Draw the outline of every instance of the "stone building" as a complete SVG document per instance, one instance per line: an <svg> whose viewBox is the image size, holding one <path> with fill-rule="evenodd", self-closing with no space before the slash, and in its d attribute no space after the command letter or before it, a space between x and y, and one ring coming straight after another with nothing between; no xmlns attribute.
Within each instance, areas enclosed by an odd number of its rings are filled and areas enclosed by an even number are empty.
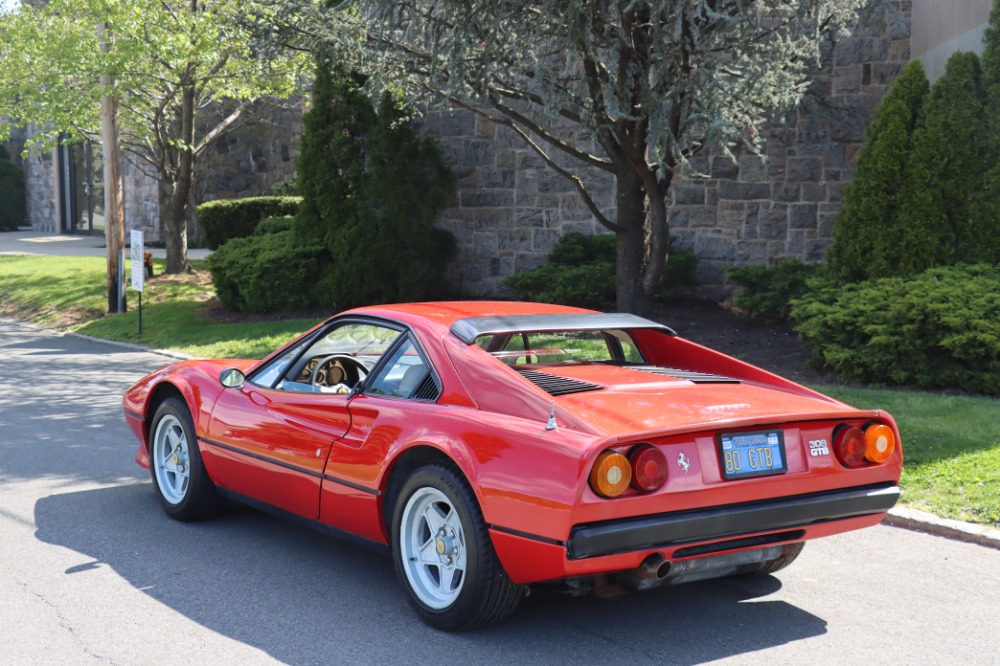
<svg viewBox="0 0 1000 666"><path fill-rule="evenodd" d="M302 103L298 100L286 108L276 109L263 120L225 135L211 145L199 161L197 176L191 191L191 210L199 203L215 199L254 196L269 192L274 184L294 180L298 142L302 132ZM29 223L34 230L55 233L104 233L103 165L100 144L91 142L68 143L48 152L30 151L23 163L27 176ZM126 229L143 229L148 243L160 240L158 177L152 166L126 152L123 156L122 172L125 181L124 210ZM17 154L32 131L28 128L17 133ZM193 218L188 224L191 237L198 237Z"/></svg>
<svg viewBox="0 0 1000 666"><path fill-rule="evenodd" d="M776 118L767 130L763 155L741 154L735 163L721 156L704 156L696 166L704 176L677 182L670 193L670 226L677 243L699 255L699 276L706 296L727 294L724 266L767 263L787 258L819 262L830 242L835 218L877 103L911 56L922 58L933 76L940 72L948 55L957 48L979 50L992 0L891 0L895 11L866 21L853 35L825 45L824 66L816 78L817 103ZM459 177L459 190L452 205L442 213L439 224L457 236L460 252L451 275L465 294L502 297L501 278L542 263L560 236L568 231L603 232L579 198L570 182L546 168L538 156L509 131L465 110L428 112L421 122L423 131L438 138L448 161ZM299 114L287 113L266 125L247 129L220 142L200 165L200 179L193 194L194 202L267 193L273 183L292 180L301 122ZM80 173L90 173L82 149L70 147L28 159L32 226L58 232L85 230L83 197L90 191L92 206L103 202L92 195L100 185L80 185ZM147 238L158 239L156 180L133 165L127 167L126 225L147 229ZM612 208L614 183L606 173L585 175L601 208Z"/></svg>

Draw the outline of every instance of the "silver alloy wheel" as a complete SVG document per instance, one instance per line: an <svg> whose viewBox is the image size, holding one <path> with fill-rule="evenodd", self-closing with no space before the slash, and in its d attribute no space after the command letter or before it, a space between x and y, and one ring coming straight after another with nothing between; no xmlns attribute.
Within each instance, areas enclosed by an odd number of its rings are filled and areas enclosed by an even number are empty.
<svg viewBox="0 0 1000 666"><path fill-rule="evenodd" d="M175 505L184 500L189 486L190 472L189 444L183 427L178 417L168 413L161 418L157 425L153 440L152 463L160 493L167 502Z"/></svg>
<svg viewBox="0 0 1000 666"><path fill-rule="evenodd" d="M401 522L401 536L399 545L404 571L412 591L421 603L434 610L445 609L456 601L462 590L466 577L467 551L460 517L451 501L440 491L435 488L426 486L417 489L409 499L403 511Z"/></svg>

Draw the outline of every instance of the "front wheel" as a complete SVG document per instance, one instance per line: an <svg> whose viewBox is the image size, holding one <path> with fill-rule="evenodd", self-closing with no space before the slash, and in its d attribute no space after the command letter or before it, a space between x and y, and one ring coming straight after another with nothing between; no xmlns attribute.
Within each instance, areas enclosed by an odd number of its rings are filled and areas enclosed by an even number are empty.
<svg viewBox="0 0 1000 666"><path fill-rule="evenodd" d="M469 629L501 620L513 612L524 593L524 587L511 581L497 558L476 499L463 478L452 466L435 464L418 469L404 484L394 510L392 548L398 578L406 590L409 602L427 624L443 630Z"/></svg>
<svg viewBox="0 0 1000 666"><path fill-rule="evenodd" d="M203 465L190 412L182 400L172 397L163 401L157 409L152 422L150 445L151 474L162 508L173 518L184 521L194 520L207 517L216 511L221 501L214 486Z"/></svg>

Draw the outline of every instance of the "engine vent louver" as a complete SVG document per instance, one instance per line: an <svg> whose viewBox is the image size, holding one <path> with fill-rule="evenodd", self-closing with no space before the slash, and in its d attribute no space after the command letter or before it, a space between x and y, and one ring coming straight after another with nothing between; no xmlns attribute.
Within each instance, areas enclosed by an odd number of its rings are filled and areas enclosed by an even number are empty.
<svg viewBox="0 0 1000 666"><path fill-rule="evenodd" d="M532 370L516 369L520 374L537 386L551 395L555 396L589 391L600 390L601 386L584 381L553 375L546 373Z"/></svg>
<svg viewBox="0 0 1000 666"><path fill-rule="evenodd" d="M694 383L740 383L739 379L694 371L656 366L627 366L633 369L651 373L662 376L666 376L678 379L690 381Z"/></svg>

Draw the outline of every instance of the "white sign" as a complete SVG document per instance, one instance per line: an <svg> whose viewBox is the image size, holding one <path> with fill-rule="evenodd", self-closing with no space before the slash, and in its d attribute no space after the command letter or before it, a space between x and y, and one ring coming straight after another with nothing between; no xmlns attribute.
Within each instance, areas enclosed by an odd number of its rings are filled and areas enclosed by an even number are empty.
<svg viewBox="0 0 1000 666"><path fill-rule="evenodd" d="M143 231L135 229L131 230L131 248L130 252L131 266L131 284L133 289L139 292L143 292L144 288L145 269L144 260L144 242Z"/></svg>

